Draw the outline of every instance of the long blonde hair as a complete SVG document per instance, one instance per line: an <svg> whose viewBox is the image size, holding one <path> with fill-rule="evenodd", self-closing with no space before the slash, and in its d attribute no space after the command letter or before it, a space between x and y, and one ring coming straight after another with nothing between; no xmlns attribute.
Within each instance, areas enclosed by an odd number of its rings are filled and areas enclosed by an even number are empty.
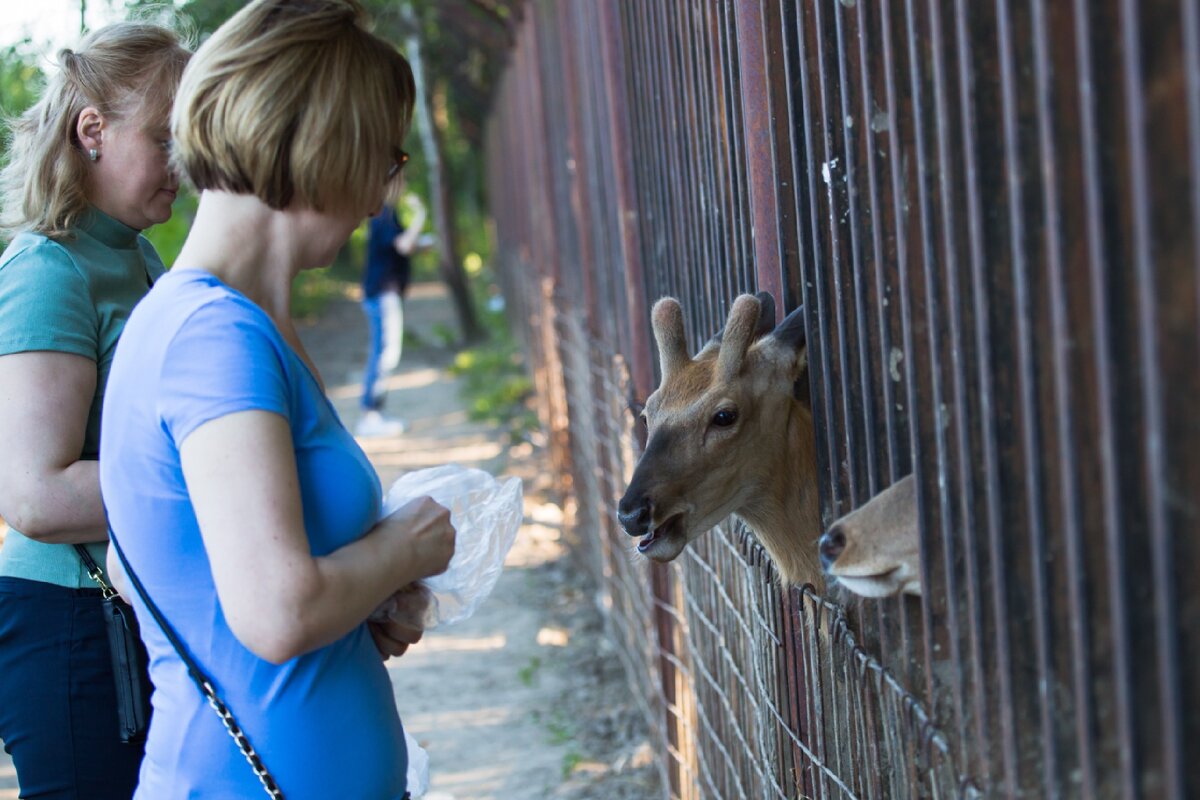
<svg viewBox="0 0 1200 800"><path fill-rule="evenodd" d="M57 239L63 238L89 205L86 194L87 160L77 140L76 125L83 109L92 105L109 121L160 118L166 122L182 72L191 53L177 32L150 22L129 21L110 24L87 35L76 50L64 49L58 52L57 65L40 100L11 123L10 161L0 174L0 236L7 238L27 229Z"/></svg>

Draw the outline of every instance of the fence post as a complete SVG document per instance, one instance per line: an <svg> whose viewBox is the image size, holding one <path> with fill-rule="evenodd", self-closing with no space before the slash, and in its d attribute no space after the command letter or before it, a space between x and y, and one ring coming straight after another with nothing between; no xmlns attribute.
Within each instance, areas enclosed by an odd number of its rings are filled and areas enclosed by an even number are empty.
<svg viewBox="0 0 1200 800"><path fill-rule="evenodd" d="M779 233L779 205L776 192L778 183L773 131L774 125L770 83L768 79L766 31L760 0L738 0L734 5L737 40L737 54L751 212L755 268L760 290L767 291L782 302L783 293L782 276L779 266L782 257Z"/></svg>

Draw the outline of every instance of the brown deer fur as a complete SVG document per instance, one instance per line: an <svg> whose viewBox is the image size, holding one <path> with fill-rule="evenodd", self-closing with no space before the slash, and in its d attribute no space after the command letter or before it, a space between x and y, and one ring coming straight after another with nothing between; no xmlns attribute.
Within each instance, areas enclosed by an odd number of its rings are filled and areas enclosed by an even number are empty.
<svg viewBox="0 0 1200 800"><path fill-rule="evenodd" d="M659 387L647 400L644 411L649 433L648 443L617 511L628 534L643 537L638 548L646 557L663 562L676 558L687 544L732 514L743 520L769 553L786 584L820 583L821 575L815 543L820 531L815 470L815 442L810 408L796 396L796 387L807 384L807 366L801 314L797 310L776 328L771 295L742 295L734 301L723 333L707 345L694 359L690 357L680 306L674 298L663 298L653 308L652 320L663 376Z"/></svg>
<svg viewBox="0 0 1200 800"><path fill-rule="evenodd" d="M822 562L831 580L861 597L886 597L901 593L921 595L919 527L914 476L910 475L903 478L859 508L836 521L821 539L819 548Z"/></svg>

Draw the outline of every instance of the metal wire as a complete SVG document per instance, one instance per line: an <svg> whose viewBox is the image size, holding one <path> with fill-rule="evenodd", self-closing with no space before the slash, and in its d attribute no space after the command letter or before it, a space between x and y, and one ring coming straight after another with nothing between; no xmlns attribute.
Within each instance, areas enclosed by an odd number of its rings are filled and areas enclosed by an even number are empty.
<svg viewBox="0 0 1200 800"><path fill-rule="evenodd" d="M1200 591L1200 413L1200 14L1196 0L994 0L690 0L566 3L537 0L525 5L489 121L487 162L500 278L528 354L555 467L577 505L576 542L596 575L616 652L661 747L664 795L673 798L1187 798L1200 796ZM693 350L720 328L736 294L771 290L783 312L804 303L822 518L827 525L910 472L918 474L923 597L872 601L781 586L763 549L733 520L704 535L667 568L638 560L613 512L645 441L632 412L656 384L648 307L664 294L680 298Z"/></svg>

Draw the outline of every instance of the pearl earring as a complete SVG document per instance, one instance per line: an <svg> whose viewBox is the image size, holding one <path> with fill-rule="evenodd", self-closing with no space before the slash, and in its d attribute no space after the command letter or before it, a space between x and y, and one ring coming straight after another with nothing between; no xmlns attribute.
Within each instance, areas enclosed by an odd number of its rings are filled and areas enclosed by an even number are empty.
<svg viewBox="0 0 1200 800"><path fill-rule="evenodd" d="M98 160L99 156L99 151L95 148L91 148L88 152L88 156L90 160L94 162Z"/></svg>

